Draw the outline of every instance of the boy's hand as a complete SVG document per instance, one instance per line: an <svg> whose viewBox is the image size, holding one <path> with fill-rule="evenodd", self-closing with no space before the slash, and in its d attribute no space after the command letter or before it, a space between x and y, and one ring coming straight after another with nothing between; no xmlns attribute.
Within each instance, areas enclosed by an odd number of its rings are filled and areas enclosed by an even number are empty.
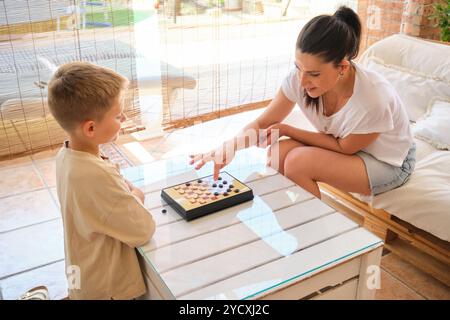
<svg viewBox="0 0 450 320"><path fill-rule="evenodd" d="M142 204L144 204L145 198L145 197L144 193L140 189L136 187L129 181L125 179L125 181L131 192L131 193L135 195L141 200Z"/></svg>
<svg viewBox="0 0 450 320"><path fill-rule="evenodd" d="M143 191L136 187L135 187L130 191L140 199L142 204L144 204L145 200L145 196L143 192Z"/></svg>
<svg viewBox="0 0 450 320"><path fill-rule="evenodd" d="M124 179L130 191L132 191L134 187L134 186L131 182L126 179Z"/></svg>

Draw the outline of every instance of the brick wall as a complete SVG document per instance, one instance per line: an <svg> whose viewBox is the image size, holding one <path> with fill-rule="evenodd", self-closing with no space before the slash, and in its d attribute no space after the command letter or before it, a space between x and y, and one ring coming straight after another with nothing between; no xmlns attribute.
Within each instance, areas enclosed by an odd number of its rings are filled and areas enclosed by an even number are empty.
<svg viewBox="0 0 450 320"><path fill-rule="evenodd" d="M396 33L404 33L409 35L421 37L429 39L439 40L440 31L438 27L433 27L436 21L427 19L434 12L433 4L442 1L438 0L358 0L358 13L361 19L363 27L361 48L361 52L373 43L383 38Z"/></svg>

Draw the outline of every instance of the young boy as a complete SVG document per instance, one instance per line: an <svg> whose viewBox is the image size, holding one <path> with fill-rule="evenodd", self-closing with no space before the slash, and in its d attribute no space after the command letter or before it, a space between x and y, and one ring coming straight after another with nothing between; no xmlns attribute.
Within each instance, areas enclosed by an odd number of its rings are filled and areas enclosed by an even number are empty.
<svg viewBox="0 0 450 320"><path fill-rule="evenodd" d="M126 118L123 112L123 99L128 83L127 79L111 70L84 62L73 62L61 66L50 81L48 91L48 100L50 111L56 120L69 136L56 158L57 191L62 213L64 227L66 268L74 272L69 274L69 299L133 299L145 293L146 289L138 262L135 248L150 240L155 230L155 225L151 215L144 206L144 193L121 176L118 169L104 157L100 156L99 145L113 141L117 138L122 123Z"/></svg>

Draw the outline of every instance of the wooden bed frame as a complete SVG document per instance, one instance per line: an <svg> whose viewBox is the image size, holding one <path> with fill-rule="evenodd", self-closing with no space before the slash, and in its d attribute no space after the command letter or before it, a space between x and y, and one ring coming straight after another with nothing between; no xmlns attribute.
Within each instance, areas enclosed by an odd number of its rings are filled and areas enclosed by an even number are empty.
<svg viewBox="0 0 450 320"><path fill-rule="evenodd" d="M450 287L450 243L439 238L404 221L396 217L381 209L376 209L345 192L339 190L326 184L320 183L323 201L334 207L348 216L384 240L386 249L394 253L445 284Z"/></svg>

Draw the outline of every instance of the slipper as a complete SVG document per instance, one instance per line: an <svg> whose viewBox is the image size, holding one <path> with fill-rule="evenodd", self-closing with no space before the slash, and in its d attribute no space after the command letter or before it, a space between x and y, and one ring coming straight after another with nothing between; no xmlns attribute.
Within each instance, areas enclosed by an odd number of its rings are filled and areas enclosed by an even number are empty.
<svg viewBox="0 0 450 320"><path fill-rule="evenodd" d="M29 290L24 294L19 297L18 300L50 300L49 297L49 293L47 287L43 286L38 286Z"/></svg>

